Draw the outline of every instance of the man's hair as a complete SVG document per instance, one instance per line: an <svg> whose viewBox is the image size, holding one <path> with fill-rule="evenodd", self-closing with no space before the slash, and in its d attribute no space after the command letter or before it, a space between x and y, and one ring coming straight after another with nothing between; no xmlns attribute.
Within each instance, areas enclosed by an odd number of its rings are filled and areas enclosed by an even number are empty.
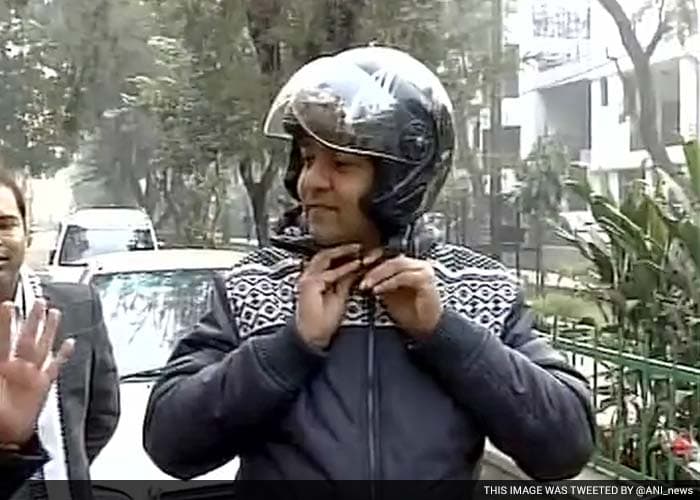
<svg viewBox="0 0 700 500"><path fill-rule="evenodd" d="M16 181L13 174L0 164L0 185L5 187L12 191L17 206L21 216L23 225L26 230L27 224L27 214L26 201L23 193Z"/></svg>

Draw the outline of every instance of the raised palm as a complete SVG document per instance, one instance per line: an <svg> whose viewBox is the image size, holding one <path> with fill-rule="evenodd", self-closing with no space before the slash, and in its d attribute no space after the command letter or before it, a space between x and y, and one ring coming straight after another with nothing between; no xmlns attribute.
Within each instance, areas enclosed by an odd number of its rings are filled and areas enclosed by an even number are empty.
<svg viewBox="0 0 700 500"><path fill-rule="evenodd" d="M45 302L37 300L18 337L13 355L11 336L12 317L14 308L12 302L4 302L0 307L0 443L21 445L29 439L52 382L56 379L60 367L70 356L73 346L72 341L65 341L56 356L52 356L50 352L60 318L60 313L56 310L50 310L47 315ZM42 332L38 335L40 324L44 324Z"/></svg>

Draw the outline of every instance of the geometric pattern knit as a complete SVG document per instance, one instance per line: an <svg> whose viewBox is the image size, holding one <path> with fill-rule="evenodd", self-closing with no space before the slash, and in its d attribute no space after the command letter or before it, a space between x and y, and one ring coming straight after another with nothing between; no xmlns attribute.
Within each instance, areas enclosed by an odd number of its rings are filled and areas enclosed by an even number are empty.
<svg viewBox="0 0 700 500"><path fill-rule="evenodd" d="M500 336L506 319L518 297L519 287L517 281L505 267L493 259L462 246L444 244L433 246L425 258L431 262L435 273L437 286L443 306L488 329L492 334ZM282 327L294 314L297 281L301 272L302 260L296 255L277 248L265 247L248 254L225 275L227 296L240 337L244 338ZM368 326L368 316L364 297L355 291L349 299L341 326ZM396 326L379 300L374 318L376 327Z"/></svg>

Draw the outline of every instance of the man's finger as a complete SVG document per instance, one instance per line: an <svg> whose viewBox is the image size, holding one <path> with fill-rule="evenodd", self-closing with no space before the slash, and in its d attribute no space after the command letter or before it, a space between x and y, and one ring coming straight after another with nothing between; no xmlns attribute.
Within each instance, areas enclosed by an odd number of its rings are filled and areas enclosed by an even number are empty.
<svg viewBox="0 0 700 500"><path fill-rule="evenodd" d="M57 309L50 309L47 316L41 336L39 338L36 348L36 365L42 367L53 345L59 322L60 322L61 314Z"/></svg>
<svg viewBox="0 0 700 500"><path fill-rule="evenodd" d="M311 260L307 269L310 272L319 273L328 269L332 260L342 257L349 256L355 256L359 257L359 253L361 249L361 244L347 244L318 252Z"/></svg>
<svg viewBox="0 0 700 500"><path fill-rule="evenodd" d="M9 360L9 358L12 348L12 317L14 306L13 302L5 301L0 306L0 362Z"/></svg>
<svg viewBox="0 0 700 500"><path fill-rule="evenodd" d="M362 275L362 270L358 270L351 273L344 277L339 280L337 285L337 289L344 297L348 297L352 286Z"/></svg>
<svg viewBox="0 0 700 500"><path fill-rule="evenodd" d="M68 339L64 341L55 357L50 362L46 368L45 371L51 381L55 381L58 376L61 367L70 357L74 351L74 346L75 342L74 339Z"/></svg>
<svg viewBox="0 0 700 500"><path fill-rule="evenodd" d="M331 284L335 283L350 273L359 270L361 266L361 262L358 258L352 261L341 266L337 268L326 271L323 273L322 278L325 284Z"/></svg>
<svg viewBox="0 0 700 500"><path fill-rule="evenodd" d="M400 272L421 270L425 266L423 262L408 258L404 256L399 256L384 262L368 272L360 285L361 290L371 289L377 284L392 277Z"/></svg>
<svg viewBox="0 0 700 500"><path fill-rule="evenodd" d="M418 289L423 286L426 280L426 274L421 270L408 270L410 271L401 272L386 280L381 282L372 288L372 292L377 295L380 295L398 290L400 288Z"/></svg>
<svg viewBox="0 0 700 500"><path fill-rule="evenodd" d="M364 256L362 260L362 265L366 267L370 266L376 262L383 254L383 248L375 248Z"/></svg>
<svg viewBox="0 0 700 500"><path fill-rule="evenodd" d="M37 364L36 349L36 340L38 327L40 322L45 319L46 301L39 299L36 300L30 313L21 330L17 343L17 348L16 353L17 357L25 360L29 362Z"/></svg>

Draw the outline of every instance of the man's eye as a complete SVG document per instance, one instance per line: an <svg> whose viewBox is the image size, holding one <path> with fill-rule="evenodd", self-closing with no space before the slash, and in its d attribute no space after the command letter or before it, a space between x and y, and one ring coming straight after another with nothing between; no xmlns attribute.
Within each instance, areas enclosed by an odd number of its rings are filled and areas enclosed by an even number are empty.
<svg viewBox="0 0 700 500"><path fill-rule="evenodd" d="M353 163L340 161L336 161L336 168L341 169L347 169L351 168L355 166Z"/></svg>

